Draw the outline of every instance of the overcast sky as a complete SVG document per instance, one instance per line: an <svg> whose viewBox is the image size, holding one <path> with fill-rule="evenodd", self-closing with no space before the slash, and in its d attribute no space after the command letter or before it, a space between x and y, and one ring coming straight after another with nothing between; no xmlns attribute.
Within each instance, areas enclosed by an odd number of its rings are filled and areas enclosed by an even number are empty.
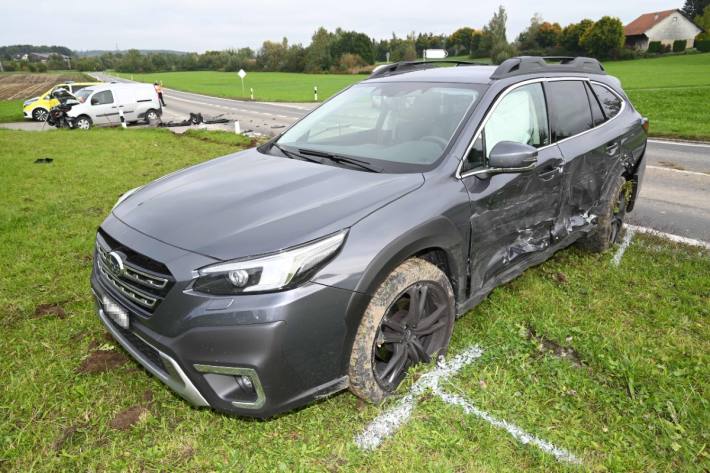
<svg viewBox="0 0 710 473"><path fill-rule="evenodd" d="M441 0L437 1L407 0L256 0L248 2L237 0L162 0L62 1L28 0L20 1L2 0L0 8L0 45L19 44L59 44L75 50L102 49L169 49L200 52L247 46L257 49L265 39L278 40L285 36L293 43L308 44L313 31L320 26L361 31L377 39L389 37L394 32L401 37L412 31L421 32L450 33L461 26L482 27L501 3L508 11L508 36L511 41L528 23L533 13L539 13L544 19L564 25L585 18L597 19L605 15L617 16L626 24L642 13L681 7L683 0L594 0L590 1L560 0Z"/></svg>

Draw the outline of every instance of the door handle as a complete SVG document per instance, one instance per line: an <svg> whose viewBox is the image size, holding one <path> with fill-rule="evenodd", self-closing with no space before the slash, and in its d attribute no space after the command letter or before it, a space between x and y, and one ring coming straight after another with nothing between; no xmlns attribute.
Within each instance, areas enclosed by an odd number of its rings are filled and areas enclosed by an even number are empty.
<svg viewBox="0 0 710 473"><path fill-rule="evenodd" d="M611 142L606 145L606 149L607 153L612 154L616 154L619 148L619 143L617 142Z"/></svg>

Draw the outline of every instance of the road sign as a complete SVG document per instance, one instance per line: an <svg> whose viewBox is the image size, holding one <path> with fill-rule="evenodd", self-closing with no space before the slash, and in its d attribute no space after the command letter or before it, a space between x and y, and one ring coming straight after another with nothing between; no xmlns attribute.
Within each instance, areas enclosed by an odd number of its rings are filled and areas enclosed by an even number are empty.
<svg viewBox="0 0 710 473"><path fill-rule="evenodd" d="M242 97L244 94L244 79L247 74L243 69L240 69L238 72L238 76L239 76L241 80L242 90Z"/></svg>
<svg viewBox="0 0 710 473"><path fill-rule="evenodd" d="M448 56L448 52L446 50L442 49L425 49L424 52L424 59L444 59Z"/></svg>

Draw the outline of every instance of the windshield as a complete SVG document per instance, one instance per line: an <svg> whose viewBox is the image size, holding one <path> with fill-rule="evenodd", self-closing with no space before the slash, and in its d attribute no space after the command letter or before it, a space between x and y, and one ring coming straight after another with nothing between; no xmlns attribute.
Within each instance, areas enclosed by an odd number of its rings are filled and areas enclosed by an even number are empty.
<svg viewBox="0 0 710 473"><path fill-rule="evenodd" d="M479 97L483 86L468 84L425 83L403 82L387 82L356 85L330 100L285 132L277 142L281 146L359 158L383 164L409 165L416 165L415 169L432 164L440 158L468 110L473 106Z"/></svg>
<svg viewBox="0 0 710 473"><path fill-rule="evenodd" d="M84 88L80 90L78 90L75 94L75 96L80 103L84 103L89 96L93 93L93 90Z"/></svg>

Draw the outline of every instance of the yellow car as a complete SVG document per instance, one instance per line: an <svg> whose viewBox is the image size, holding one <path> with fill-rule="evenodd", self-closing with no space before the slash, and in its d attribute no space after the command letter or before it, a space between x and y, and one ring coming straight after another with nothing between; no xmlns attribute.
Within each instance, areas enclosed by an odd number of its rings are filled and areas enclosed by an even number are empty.
<svg viewBox="0 0 710 473"><path fill-rule="evenodd" d="M58 89L64 89L74 95L78 90L91 86L99 84L102 82L78 82L69 81L56 85L40 96L26 100L23 104L24 118L42 122L47 120L49 110L53 107L59 104L59 101L52 97L51 93Z"/></svg>

